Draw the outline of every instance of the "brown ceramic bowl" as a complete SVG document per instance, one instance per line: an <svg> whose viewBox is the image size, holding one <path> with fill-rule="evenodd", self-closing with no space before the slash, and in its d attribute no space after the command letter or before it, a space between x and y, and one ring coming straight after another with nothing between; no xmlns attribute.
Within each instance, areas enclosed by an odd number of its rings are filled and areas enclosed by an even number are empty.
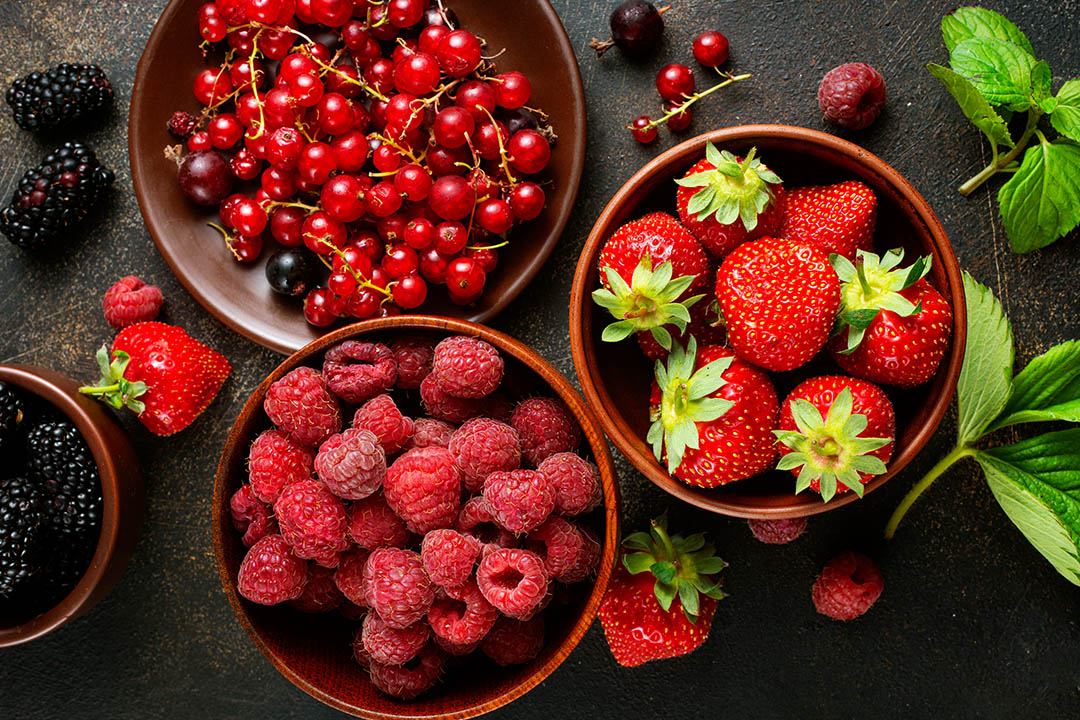
<svg viewBox="0 0 1080 720"><path fill-rule="evenodd" d="M174 110L199 111L191 89L194 76L208 64L198 50L197 8L206 0L171 0L156 24L140 60L132 92L129 122L129 150L133 184L145 222L161 254L186 289L219 320L255 342L282 353L291 353L327 331L306 324L298 301L272 292L264 276L265 261L277 247L267 232L263 254L255 263L241 264L232 259L218 234L205 224L217 220L217 208L203 208L190 203L178 190L175 164L163 157L164 148L178 141L165 127ZM570 215L577 194L585 157L586 121L584 92L573 49L557 16L547 0L515 0L511 5L483 0L450 0L445 6L454 9L463 25L486 39L489 55L506 48L496 61L498 68L519 70L529 75L533 91L530 105L545 109L558 136L548 168L536 178L546 183L547 205L539 217L510 231L510 244L499 251L498 267L489 275L481 300L465 308L451 303L442 288L432 288L422 312L483 323L500 311L525 288L552 252Z"/></svg>
<svg viewBox="0 0 1080 720"><path fill-rule="evenodd" d="M216 556L223 586L236 616L259 649L286 678L315 698L346 713L365 718L464 718L477 716L511 702L545 679L572 651L596 616L615 562L619 535L619 494L613 463L598 420L569 382L542 357L515 339L487 327L452 319L423 316L405 316L360 322L328 334L290 356L267 377L251 395L232 428L221 457L215 482L212 521ZM596 582L571 586L577 591L570 605L545 611L546 646L538 657L526 665L502 669L484 658L469 658L463 665L448 669L443 682L411 702L399 701L376 690L352 655L351 642L356 626L334 612L331 616L306 615L290 607L257 605L241 598L236 589L236 577L246 549L231 524L228 499L247 478L246 463L250 443L257 434L271 425L261 406L268 386L301 364L321 367L324 350L344 340L359 337L390 339L402 332L429 334L436 341L448 335L461 334L480 338L500 349L507 366L502 388L512 398L533 395L553 395L565 401L583 430L582 451L591 454L601 473L604 499L601 507L584 518L601 538L603 549ZM483 668L483 673L469 673L470 668Z"/></svg>
<svg viewBox="0 0 1080 720"><path fill-rule="evenodd" d="M806 516L841 507L857 499L854 493L842 493L826 504L812 491L794 495L794 475L777 471L715 489L694 488L671 477L655 459L645 439L649 425L648 408L653 369L632 338L617 344L601 342L601 331L611 320L607 311L593 303L590 294L599 284L597 260L604 243L621 224L656 209L674 213L675 180L704 155L706 141L740 154L756 146L760 157L784 179L785 187L838 182L847 179L859 179L874 189L879 201L876 248L905 247L909 258L929 254L934 256L929 280L951 304L954 316L952 345L932 383L911 390L886 389L897 412L897 439L888 472L873 479L865 488L871 493L904 468L930 439L950 404L958 380L966 339L966 318L961 275L952 246L935 214L919 193L889 165L862 148L831 135L799 127L771 125L749 125L718 130L693 138L661 154L638 171L614 196L595 223L579 259L572 288L570 326L573 361L585 396L600 418L606 433L637 469L666 492L706 510L736 517L774 519ZM840 372L824 354L805 367L788 373L771 373L781 399L801 380L814 375Z"/></svg>
<svg viewBox="0 0 1080 720"><path fill-rule="evenodd" d="M101 403L78 393L79 383L54 371L38 367L19 365L0 365L0 379L48 402L72 421L88 444L98 468L102 489L103 505L102 526L96 550L85 574L69 594L56 606L31 619L16 625L8 625L0 616L0 647L20 644L42 636L79 617L104 597L114 585L128 564L141 529L145 502L143 481L135 453L124 431Z"/></svg>

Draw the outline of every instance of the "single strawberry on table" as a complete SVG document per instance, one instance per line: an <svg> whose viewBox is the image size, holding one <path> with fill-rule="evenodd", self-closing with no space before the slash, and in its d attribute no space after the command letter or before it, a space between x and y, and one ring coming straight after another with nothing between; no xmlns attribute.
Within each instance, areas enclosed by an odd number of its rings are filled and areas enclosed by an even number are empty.
<svg viewBox="0 0 1080 720"><path fill-rule="evenodd" d="M872 251L878 206L877 199L872 189L860 181L847 181L831 185L794 188L785 193L784 216L778 235L787 239L812 245L827 255L836 253L854 262L857 250Z"/></svg>

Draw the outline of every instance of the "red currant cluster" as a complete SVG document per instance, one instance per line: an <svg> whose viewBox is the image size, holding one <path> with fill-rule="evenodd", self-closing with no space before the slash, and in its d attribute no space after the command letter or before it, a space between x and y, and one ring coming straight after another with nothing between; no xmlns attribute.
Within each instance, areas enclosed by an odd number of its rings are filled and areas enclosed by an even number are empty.
<svg viewBox="0 0 1080 720"><path fill-rule="evenodd" d="M531 92L530 79L518 71L496 74L478 36L457 26L454 12L427 0L215 0L200 7L198 18L204 45L226 41L225 61L198 74L192 90L204 108L198 117L178 111L169 129L186 138L188 153L180 164L180 190L197 203L220 206L221 230L235 258L245 263L260 257L264 229L285 249L306 247L330 270L326 283L307 292L303 311L309 323L325 327L340 317L366 318L421 306L427 298L429 284L445 285L451 300L463 306L479 299L507 233L515 223L535 219L545 207L545 190L525 177L542 172L550 161L552 133L542 111L527 107ZM232 193L233 180L259 181L252 194ZM297 295L298 289L271 279L274 290Z"/></svg>

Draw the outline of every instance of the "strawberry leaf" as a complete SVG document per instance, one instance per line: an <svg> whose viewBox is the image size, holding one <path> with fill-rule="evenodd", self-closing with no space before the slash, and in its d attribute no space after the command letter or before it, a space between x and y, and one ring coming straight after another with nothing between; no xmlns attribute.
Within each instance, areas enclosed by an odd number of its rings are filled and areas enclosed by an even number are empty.
<svg viewBox="0 0 1080 720"><path fill-rule="evenodd" d="M967 444L978 439L1005 407L1011 393L1014 350L1011 326L1000 303L989 289L975 281L965 270L963 277L968 322L967 343L957 390L959 410L958 429L958 444Z"/></svg>
<svg viewBox="0 0 1080 720"><path fill-rule="evenodd" d="M647 552L641 553L631 553L623 555L623 563L627 570L632 574L637 574L649 571L652 566L656 561L651 554Z"/></svg>
<svg viewBox="0 0 1080 720"><path fill-rule="evenodd" d="M695 623L700 612L699 596L698 591L693 584L686 580L679 580L677 584L679 598L682 606L687 617L691 623Z"/></svg>
<svg viewBox="0 0 1080 720"><path fill-rule="evenodd" d="M627 548L632 549L646 551L651 549L650 537L648 533L642 532L636 532L624 538L622 545Z"/></svg>
<svg viewBox="0 0 1080 720"><path fill-rule="evenodd" d="M988 432L1019 423L1053 421L1080 422L1080 341L1073 340L1058 345L1034 359L1013 379L1011 395L1000 416L987 428Z"/></svg>
<svg viewBox="0 0 1080 720"><path fill-rule="evenodd" d="M673 601L676 595L676 587L669 583L665 583L658 581L654 584L654 594L662 609L667 613L670 609Z"/></svg>

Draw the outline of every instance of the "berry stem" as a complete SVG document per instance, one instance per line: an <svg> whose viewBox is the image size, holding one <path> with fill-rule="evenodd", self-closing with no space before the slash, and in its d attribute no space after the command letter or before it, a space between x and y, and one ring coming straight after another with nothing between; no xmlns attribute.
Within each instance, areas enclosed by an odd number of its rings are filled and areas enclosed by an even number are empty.
<svg viewBox="0 0 1080 720"><path fill-rule="evenodd" d="M501 135L498 131L498 126L491 112L484 107L479 106L489 118L493 126L496 130L496 138L498 143L500 158L500 166L504 173L512 189L518 182L512 173L510 168Z"/></svg>
<svg viewBox="0 0 1080 720"><path fill-rule="evenodd" d="M958 445L929 470L924 477L918 481L901 501L887 523L884 533L885 539L892 539L900 523L913 504L928 487L940 476L954 464L965 457L974 456L977 451L966 445Z"/></svg>
<svg viewBox="0 0 1080 720"><path fill-rule="evenodd" d="M652 528L655 533L660 539L666 555L665 559L677 565L676 560L677 554L670 538L668 534L657 520L653 519L651 523Z"/></svg>
<svg viewBox="0 0 1080 720"><path fill-rule="evenodd" d="M994 175L1004 170L1026 147L1034 134L1038 132L1037 125L1043 113L1033 108L1028 111L1027 123L1024 131L1019 140L1007 154L999 158L996 146L994 146L994 159L987 167L961 185L958 190L961 195L968 196Z"/></svg>
<svg viewBox="0 0 1080 720"><path fill-rule="evenodd" d="M208 222L207 225L215 229L222 234L226 245L237 261L242 261L241 255L237 252L232 243L233 239L227 231L221 226L212 222Z"/></svg>
<svg viewBox="0 0 1080 720"><path fill-rule="evenodd" d="M680 114L701 99L721 88L736 82L750 78L751 74L744 74L736 76L721 72L725 80L701 92L693 94L681 103L675 106L663 116L652 121L647 125L641 128L637 128L627 125L627 129L633 130L640 133L645 132L666 123L673 116Z"/></svg>
<svg viewBox="0 0 1080 720"><path fill-rule="evenodd" d="M363 275L356 271L350 266L345 258L345 254L343 250L334 245L324 237L317 239L319 243L330 248L331 252L336 255L341 257L343 261L343 265L357 282L358 287L362 287L372 289L378 292L384 296L384 300L392 297L392 292L388 289L383 288L367 280ZM332 264L328 262L324 256L318 255L319 259L330 269L332 269Z"/></svg>

